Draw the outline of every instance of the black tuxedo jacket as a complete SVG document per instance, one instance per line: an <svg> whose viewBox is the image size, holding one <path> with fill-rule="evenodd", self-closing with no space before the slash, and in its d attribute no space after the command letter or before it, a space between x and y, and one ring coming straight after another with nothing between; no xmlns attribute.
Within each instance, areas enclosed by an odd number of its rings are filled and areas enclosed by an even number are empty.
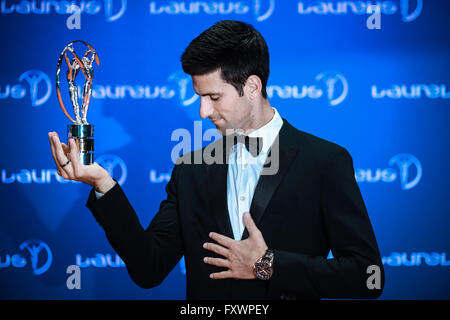
<svg viewBox="0 0 450 320"><path fill-rule="evenodd" d="M203 263L203 257L216 255L202 248L203 243L213 241L207 236L212 230L233 238L227 207L227 164L188 164L186 160L193 159L201 149L182 156L174 167L171 178L166 187L167 198L161 202L159 210L148 227L143 228L121 187L117 184L98 200L92 188L86 205L103 228L110 243L125 263L130 276L140 287L149 288L159 285L184 254L186 265L188 299L294 299L345 298L377 298L381 293L381 289L368 289L366 282L370 275L366 272L369 265L378 265L381 271L381 283L384 284L384 273L377 244L361 194L355 179L352 159L347 150L337 145L296 129L283 119L284 123L276 139L279 143L280 164L278 172L273 175L261 175L255 189L250 211L269 248L275 249L274 274L269 281L235 279L215 280L208 278L211 273L225 269ZM334 258L326 260L331 248ZM242 239L247 238L249 233L245 230ZM213 143L223 143L223 138Z"/></svg>

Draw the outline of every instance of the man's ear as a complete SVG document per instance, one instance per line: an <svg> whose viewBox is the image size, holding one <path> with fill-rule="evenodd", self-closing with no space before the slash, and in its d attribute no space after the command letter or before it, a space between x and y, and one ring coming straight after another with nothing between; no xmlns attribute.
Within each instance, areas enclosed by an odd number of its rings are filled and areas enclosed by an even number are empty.
<svg viewBox="0 0 450 320"><path fill-rule="evenodd" d="M244 88L244 90L250 99L252 100L256 98L260 95L261 95L262 89L262 84L261 80L258 76L254 75L252 75L247 78Z"/></svg>

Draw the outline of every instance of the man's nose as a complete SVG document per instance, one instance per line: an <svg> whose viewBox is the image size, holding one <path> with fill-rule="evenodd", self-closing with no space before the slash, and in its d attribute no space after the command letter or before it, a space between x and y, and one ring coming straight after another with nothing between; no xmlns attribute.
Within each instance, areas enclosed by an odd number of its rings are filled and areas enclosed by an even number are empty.
<svg viewBox="0 0 450 320"><path fill-rule="evenodd" d="M213 107L210 102L207 101L208 97L201 97L200 106L200 117L204 119L205 119L209 117L213 114L214 110Z"/></svg>

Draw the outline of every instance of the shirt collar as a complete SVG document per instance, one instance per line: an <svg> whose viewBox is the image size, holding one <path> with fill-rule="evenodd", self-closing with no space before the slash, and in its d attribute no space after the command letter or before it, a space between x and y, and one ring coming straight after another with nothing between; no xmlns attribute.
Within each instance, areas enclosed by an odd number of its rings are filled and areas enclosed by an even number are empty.
<svg viewBox="0 0 450 320"><path fill-rule="evenodd" d="M274 114L272 118L268 123L247 135L250 137L263 137L263 143L262 152L267 153L279 132L283 124L283 121L276 108L272 107Z"/></svg>

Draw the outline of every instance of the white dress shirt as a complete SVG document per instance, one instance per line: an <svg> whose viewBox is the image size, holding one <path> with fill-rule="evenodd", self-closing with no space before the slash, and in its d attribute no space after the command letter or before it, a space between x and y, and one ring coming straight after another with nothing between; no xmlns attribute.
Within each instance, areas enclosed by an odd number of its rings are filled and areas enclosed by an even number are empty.
<svg viewBox="0 0 450 320"><path fill-rule="evenodd" d="M232 226L233 234L235 240L240 240L244 231L243 216L244 212L250 212L250 208L255 189L263 166L267 158L268 152L271 146L283 124L283 121L275 108L271 108L274 110L274 116L269 122L262 127L248 134L249 137L262 137L263 141L262 151L254 158L244 145L239 142L230 150L227 180L227 198L229 218Z"/></svg>
<svg viewBox="0 0 450 320"><path fill-rule="evenodd" d="M276 108L272 108L274 111L274 116L269 122L262 127L250 133L249 137L263 137L263 145L261 151L257 157L253 157L243 144L239 142L232 147L229 156L229 162L227 180L227 199L229 216L235 240L240 240L245 227L243 223L243 213L249 212L254 192L256 186L263 166L267 158L268 152L271 146L283 124L282 120ZM103 194L99 192L95 191L97 198L101 198Z"/></svg>

